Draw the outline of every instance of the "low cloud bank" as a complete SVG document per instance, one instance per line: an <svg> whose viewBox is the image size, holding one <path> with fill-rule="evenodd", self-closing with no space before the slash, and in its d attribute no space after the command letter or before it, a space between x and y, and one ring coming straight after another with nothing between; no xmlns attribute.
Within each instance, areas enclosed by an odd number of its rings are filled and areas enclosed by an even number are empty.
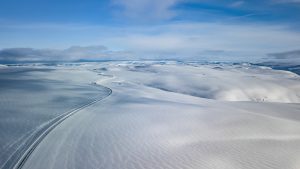
<svg viewBox="0 0 300 169"><path fill-rule="evenodd" d="M130 53L121 51L111 51L104 46L84 46L86 47L78 46L73 46L66 49L61 50L57 49L44 49L22 48L12 48L4 49L0 50L0 63L5 63L28 62L42 62L63 61L68 61L91 60L106 60L115 59L130 58Z"/></svg>
<svg viewBox="0 0 300 169"><path fill-rule="evenodd" d="M188 60L209 61L232 62L247 62L270 63L281 65L291 64L294 65L300 65L300 50L289 51L277 53L268 53L266 58L254 57L245 57L243 53L239 53L218 49L213 50L199 49L198 53L193 53L191 47L187 45L175 50L172 47L177 45L167 42L174 42L174 39L170 39L164 42L165 46L161 45L156 46L152 46L155 42L148 39L141 39L138 44L130 44L134 46L142 45L142 43L149 43L147 47L140 50L136 49L131 49L127 51L121 50L119 51L110 49L102 45L96 46L72 46L66 49L46 49L24 48L7 48L0 50L0 64L30 62L46 62L79 61L90 61L113 60L169 60ZM193 48L197 48L195 45ZM156 51L152 50L156 49Z"/></svg>

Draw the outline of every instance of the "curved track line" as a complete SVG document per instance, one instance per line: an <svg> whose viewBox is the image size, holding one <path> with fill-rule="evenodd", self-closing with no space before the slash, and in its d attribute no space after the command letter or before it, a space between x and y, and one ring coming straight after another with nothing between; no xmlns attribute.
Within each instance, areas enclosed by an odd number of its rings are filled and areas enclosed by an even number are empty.
<svg viewBox="0 0 300 169"><path fill-rule="evenodd" d="M112 90L110 88L100 85L94 85L96 86L100 86L108 90L110 92L105 96L96 98L90 102L72 110L65 113L53 119L50 123L47 128L43 130L39 136L36 137L38 138L34 138L34 140L26 150L20 158L13 166L12 168L15 169L21 169L23 165L24 165L26 161L35 149L44 138L58 125L69 117L80 111L106 98L112 94Z"/></svg>

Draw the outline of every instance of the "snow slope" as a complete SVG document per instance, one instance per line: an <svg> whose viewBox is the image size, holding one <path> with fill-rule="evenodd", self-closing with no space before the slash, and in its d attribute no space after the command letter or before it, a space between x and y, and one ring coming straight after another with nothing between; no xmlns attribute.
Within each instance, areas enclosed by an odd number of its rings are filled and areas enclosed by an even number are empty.
<svg viewBox="0 0 300 169"><path fill-rule="evenodd" d="M163 90L181 93L204 98L228 101L256 101L275 102L300 103L300 92L299 77L293 73L285 71L275 71L262 67L246 65L181 65L179 66L175 64L167 65L157 65L145 64L141 67L140 63L134 63L136 64L120 66L123 71L115 72L120 77L124 77L128 81L156 88Z"/></svg>
<svg viewBox="0 0 300 169"><path fill-rule="evenodd" d="M73 168L136 169L178 169L238 169L242 168L273 169L300 169L300 130L299 77L293 73L246 65L203 65L195 64L189 65L170 62L164 63L142 62L108 62L90 65L89 69L93 69L100 77L97 82L112 89L112 95L102 101L82 110L59 125L41 142L25 163L23 168L30 169L49 168L61 169Z"/></svg>
<svg viewBox="0 0 300 169"><path fill-rule="evenodd" d="M72 110L77 108L90 102L97 98L106 96L107 91L104 88L91 86L90 84L93 79L93 73L89 71L80 69L74 70L68 69L67 71L56 67L42 67L23 66L19 67L6 67L0 70L0 168L10 168L26 150L29 145L44 131L57 120L67 114ZM81 75L81 79L76 78ZM85 76L88 78L83 78Z"/></svg>

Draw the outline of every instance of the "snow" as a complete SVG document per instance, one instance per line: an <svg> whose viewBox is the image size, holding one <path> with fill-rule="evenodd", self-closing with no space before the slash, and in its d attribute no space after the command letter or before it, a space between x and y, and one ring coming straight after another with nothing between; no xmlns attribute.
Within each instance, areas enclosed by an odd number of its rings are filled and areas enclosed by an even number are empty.
<svg viewBox="0 0 300 169"><path fill-rule="evenodd" d="M300 167L300 135L299 76L290 72L268 69L246 65L217 65L179 64L171 62L108 62L104 63L90 64L87 68L97 73L99 79L94 81L112 89L113 93L102 101L92 105L84 109L67 119L46 136L24 164L23 168L65 168L145 169L161 168L168 169L188 169L193 168L202 169L238 169L242 168L273 169L295 169Z"/></svg>
<svg viewBox="0 0 300 169"><path fill-rule="evenodd" d="M91 83L106 86L112 90L112 94L104 99L81 110L58 125L41 141L23 165L25 169L53 168L57 169L80 168L127 169L203 169L238 169L242 168L273 169L295 169L300 168L300 103L300 77L294 73L246 64L205 64L195 63L142 61L128 62L115 62L89 63L70 66L50 67L58 71L47 75L40 72L36 72L30 75L52 79L60 79L72 83Z"/></svg>
<svg viewBox="0 0 300 169"><path fill-rule="evenodd" d="M109 68L113 75L118 77L119 81L124 81L163 90L186 94L203 98L227 101L247 101L270 102L300 103L300 93L299 76L293 73L285 71L276 71L263 67L244 65L191 65L165 64L156 64L152 65L151 63L146 64L137 62L129 65L123 63ZM115 82L117 80L115 76Z"/></svg>
<svg viewBox="0 0 300 169"><path fill-rule="evenodd" d="M106 90L92 86L88 83L88 79L92 80L93 75L90 71L84 70L66 70L57 68L25 66L17 67L9 67L1 69L0 74L0 168L8 168L15 163L18 158L41 132L57 118L69 111L93 100L100 95L105 96ZM81 76L80 80L77 76Z"/></svg>

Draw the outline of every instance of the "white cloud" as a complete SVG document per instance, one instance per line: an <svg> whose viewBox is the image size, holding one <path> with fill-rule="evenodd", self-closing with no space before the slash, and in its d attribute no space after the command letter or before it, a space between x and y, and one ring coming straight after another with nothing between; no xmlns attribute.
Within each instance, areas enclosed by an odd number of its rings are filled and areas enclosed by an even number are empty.
<svg viewBox="0 0 300 169"><path fill-rule="evenodd" d="M232 3L231 2L230 7L239 7L243 5L244 3L245 5L245 1L236 1Z"/></svg>
<svg viewBox="0 0 300 169"><path fill-rule="evenodd" d="M274 3L280 3L278 4L289 3L300 3L300 0L273 0Z"/></svg>
<svg viewBox="0 0 300 169"><path fill-rule="evenodd" d="M142 31L133 31L127 30L127 33L123 35L115 37L111 37L108 42L121 44L122 48L138 53L141 56L147 55L158 56L166 56L167 54L185 58L202 58L204 51L215 50L221 50L229 52L228 55L234 56L238 56L242 55L247 56L262 56L267 53L284 51L285 50L291 50L297 48L300 44L300 33L291 31L284 27L278 26L269 26L256 24L240 25L233 25L214 23L181 23L177 24L172 24L148 28L139 28L144 30Z"/></svg>
<svg viewBox="0 0 300 169"><path fill-rule="evenodd" d="M175 12L170 9L175 4L181 0L113 0L113 4L117 6L121 9L121 14L132 19L136 19L140 21L153 20L160 20L169 19L175 16Z"/></svg>
<svg viewBox="0 0 300 169"><path fill-rule="evenodd" d="M41 30L39 38L48 40L52 42L57 41L57 46L49 46L53 48L62 48L67 46L71 46L70 42L87 46L93 44L106 46L111 50L103 49L102 51L89 48L81 48L79 53L75 53L73 49L68 51L66 55L70 57L83 58L94 56L109 58L135 58L148 59L152 58L195 59L202 59L207 57L223 59L238 59L238 57L245 57L242 59L252 60L263 57L268 53L274 53L299 49L300 43L300 32L294 31L284 26L280 26L260 24L233 24L213 23L209 22L205 23L193 23L178 23L159 25L145 26L129 26L123 27L88 25L77 26L78 29L74 29L72 25L57 25L58 36L52 36L51 32L47 32L47 28ZM32 32L40 32L39 25L29 26L24 25L22 26L14 25L15 29L26 29ZM38 48L50 48L46 43L33 42L30 46L38 46ZM19 39L11 39L20 46L28 46L28 40L24 41ZM30 36L23 35L24 39L30 39ZM44 28L48 24L42 24ZM73 41L77 39L81 41ZM6 40L5 44L9 44Z"/></svg>

